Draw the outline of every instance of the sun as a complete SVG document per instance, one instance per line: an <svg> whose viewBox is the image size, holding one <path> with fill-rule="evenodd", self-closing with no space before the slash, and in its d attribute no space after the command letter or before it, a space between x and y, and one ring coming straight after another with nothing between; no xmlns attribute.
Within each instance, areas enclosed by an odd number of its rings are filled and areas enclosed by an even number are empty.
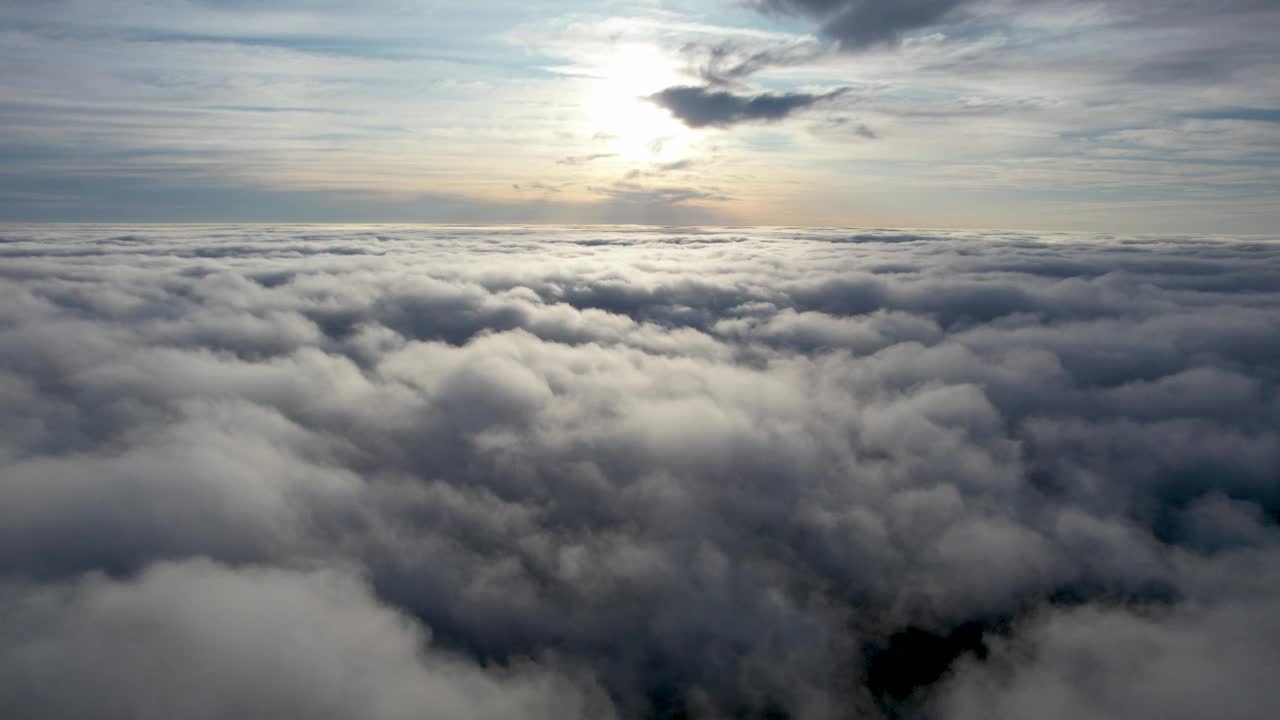
<svg viewBox="0 0 1280 720"><path fill-rule="evenodd" d="M609 143L609 150L625 159L638 160L679 153L692 141L692 133L664 110L646 99L649 95L683 82L676 62L653 45L625 44L617 47L593 74L596 78L588 107L592 133Z"/></svg>

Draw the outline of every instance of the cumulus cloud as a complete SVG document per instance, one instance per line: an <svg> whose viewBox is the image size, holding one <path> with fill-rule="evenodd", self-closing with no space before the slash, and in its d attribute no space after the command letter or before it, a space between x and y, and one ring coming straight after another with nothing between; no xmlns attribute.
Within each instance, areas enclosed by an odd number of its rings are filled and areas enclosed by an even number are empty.
<svg viewBox="0 0 1280 720"><path fill-rule="evenodd" d="M822 101L831 99L841 94L842 90L818 94L800 92L782 93L765 93L749 96L739 95L726 91L694 86L675 86L663 90L648 97L651 101L667 110L686 125L692 128L712 126L721 127L750 122L776 122L796 112L810 107Z"/></svg>
<svg viewBox="0 0 1280 720"><path fill-rule="evenodd" d="M1239 554L1229 562L1247 566L1263 576L1239 588L1242 578L1214 578L1236 586L1227 597L1205 597L1202 588L1191 601L1177 607L1138 611L1122 608L1085 607L1055 610L1029 620L1014 639L999 640L987 662L964 661L948 684L944 697L945 716L959 719L1040 717L1050 719L1088 717L1161 718L1200 718L1209 716L1244 720L1272 716L1280 711L1280 696L1268 686L1274 670L1280 666L1280 648L1273 640L1280 632L1275 603L1276 576L1266 568L1274 558L1250 553Z"/></svg>
<svg viewBox="0 0 1280 720"><path fill-rule="evenodd" d="M1280 489L1280 250L1273 240L779 229L320 227L314 226L6 227L0 234L0 687L5 717L410 717L426 706L454 718L553 717L1008 717L1201 715L1211 706L1234 718L1277 705L1276 691L1257 674L1277 661L1267 620L1280 604Z"/></svg>
<svg viewBox="0 0 1280 720"><path fill-rule="evenodd" d="M396 719L419 718L428 707L432 717L451 719L610 718L608 702L601 692L529 661L491 669L430 647L425 631L414 620L380 604L359 580L335 572L250 568L237 570L200 560L154 566L136 578L116 581L96 574L63 586L3 588L7 620L0 628L0 680L4 685L0 706L7 718L91 717L96 718L269 718L292 717Z"/></svg>

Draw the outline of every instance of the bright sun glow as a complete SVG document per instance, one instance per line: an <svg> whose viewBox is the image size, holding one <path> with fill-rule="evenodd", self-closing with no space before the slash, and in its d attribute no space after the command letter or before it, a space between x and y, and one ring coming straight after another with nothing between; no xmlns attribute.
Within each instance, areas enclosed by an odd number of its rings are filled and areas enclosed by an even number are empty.
<svg viewBox="0 0 1280 720"><path fill-rule="evenodd" d="M649 95L682 82L676 63L653 46L629 44L618 47L598 71L600 78L595 84L589 107L592 132L608 138L610 151L630 160L651 159L661 156L669 157L684 153L694 135L665 111L644 98Z"/></svg>

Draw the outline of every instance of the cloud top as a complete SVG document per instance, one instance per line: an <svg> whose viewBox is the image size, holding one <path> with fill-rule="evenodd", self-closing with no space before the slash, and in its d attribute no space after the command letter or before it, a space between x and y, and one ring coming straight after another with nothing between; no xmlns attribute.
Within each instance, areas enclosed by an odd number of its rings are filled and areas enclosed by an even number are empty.
<svg viewBox="0 0 1280 720"><path fill-rule="evenodd" d="M1197 716L1213 707L1231 719L1276 707L1280 697L1258 674L1277 660L1267 620L1280 605L1280 489L1280 246L1275 239L775 228L275 226L5 227L0 231L0 680L0 715L9 718L413 717L427 706L456 719L521 717L938 717Z"/></svg>

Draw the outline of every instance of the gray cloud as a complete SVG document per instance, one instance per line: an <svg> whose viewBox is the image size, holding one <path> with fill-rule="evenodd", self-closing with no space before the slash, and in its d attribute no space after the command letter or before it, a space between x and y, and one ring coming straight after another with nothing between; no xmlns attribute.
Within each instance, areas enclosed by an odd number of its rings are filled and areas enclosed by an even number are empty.
<svg viewBox="0 0 1280 720"><path fill-rule="evenodd" d="M895 45L908 32L939 25L953 17L963 6L973 4L972 0L761 0L759 6L767 11L807 17L818 21L823 34L837 41L841 48L847 50L860 50L879 45Z"/></svg>
<svg viewBox="0 0 1280 720"><path fill-rule="evenodd" d="M7 717L407 717L430 705L447 717L763 717L1020 717L1057 712L1154 717L1175 697L1187 718L1213 706L1232 718L1278 703L1272 684L1253 680L1276 660L1266 622L1279 604L1280 432L1280 253L1272 240L866 230L219 226L7 227L0 231L0 661L0 713ZM137 683L162 668L167 684Z"/></svg>
<svg viewBox="0 0 1280 720"><path fill-rule="evenodd" d="M513 189L519 191L524 191L548 193L558 193L562 191L566 184L555 185L540 181L532 182L520 184L516 183L511 184Z"/></svg>
<svg viewBox="0 0 1280 720"><path fill-rule="evenodd" d="M1189 114L1188 117L1215 120L1236 120L1249 122L1280 123L1280 109L1270 108L1258 108L1241 107L1237 108L1220 108L1207 110Z"/></svg>
<svg viewBox="0 0 1280 720"><path fill-rule="evenodd" d="M596 153L592 154L569 156L557 160L557 164L575 166L587 164L595 160L608 158L616 156L616 153Z"/></svg>
<svg viewBox="0 0 1280 720"><path fill-rule="evenodd" d="M1242 720L1270 716L1280 711L1280 696L1268 687L1269 670L1280 664L1280 648L1266 640L1280 633L1274 602L1277 576L1265 568L1271 560L1253 552L1237 552L1221 564L1241 564L1260 573L1241 587L1242 578L1214 578L1235 586L1228 593L1197 587L1195 600L1182 607L1143 612L1128 609L1087 607L1055 610L1028 620L1015 639L999 641L987 663L966 661L948 684L943 704L945 716L958 719L1039 717L1052 720L1081 717L1180 718L1218 717ZM1190 569L1190 574L1200 575L1204 568Z"/></svg>
<svg viewBox="0 0 1280 720"><path fill-rule="evenodd" d="M851 135L870 140L881 138L874 130L865 124L848 117L836 117L827 119L815 126L814 130L819 133L837 136L846 136Z"/></svg>
<svg viewBox="0 0 1280 720"><path fill-rule="evenodd" d="M629 171L624 175L625 180L632 180L643 177L658 177L670 173L677 173L687 171L706 163L689 158L665 162L653 163L645 169L636 168Z"/></svg>
<svg viewBox="0 0 1280 720"><path fill-rule="evenodd" d="M527 660L505 668L482 668L472 661L431 648L420 624L379 603L359 580L333 571L304 572L263 568L234 569L195 559L182 563L157 565L129 581L90 576L62 586L4 588L7 621L0 627L0 678L5 688L0 707L8 718L88 717L149 720L164 718L272 718L287 717L395 719L420 717L424 707L435 717L455 720L610 717L607 698L599 691Z"/></svg>
<svg viewBox="0 0 1280 720"><path fill-rule="evenodd" d="M758 71L771 67L800 65L815 60L829 51L816 41L779 45L736 42L723 42L709 46L697 43L687 43L681 50L691 61L698 76L711 85L733 86Z"/></svg>
<svg viewBox="0 0 1280 720"><path fill-rule="evenodd" d="M650 100L669 111L674 116L688 126L694 128L711 126L721 127L750 122L773 122L781 120L791 114L840 95L842 90L819 94L803 93L765 93L752 96L741 96L725 91L693 86L678 86L668 88L650 96Z"/></svg>
<svg viewBox="0 0 1280 720"><path fill-rule="evenodd" d="M879 46L896 46L910 32L932 29L954 29L974 19L990 22L992 17L998 18L1041 8L1088 6L1087 2L1038 0L1014 0L987 4L979 0L757 0L755 6L765 13L802 17L817 21L822 34L834 40L843 51L860 51ZM1119 25L1155 27L1192 27L1206 18L1251 16L1260 23L1273 21L1276 7L1266 0L1224 0L1208 3L1151 3L1138 0L1124 0L1107 4L1105 11Z"/></svg>

